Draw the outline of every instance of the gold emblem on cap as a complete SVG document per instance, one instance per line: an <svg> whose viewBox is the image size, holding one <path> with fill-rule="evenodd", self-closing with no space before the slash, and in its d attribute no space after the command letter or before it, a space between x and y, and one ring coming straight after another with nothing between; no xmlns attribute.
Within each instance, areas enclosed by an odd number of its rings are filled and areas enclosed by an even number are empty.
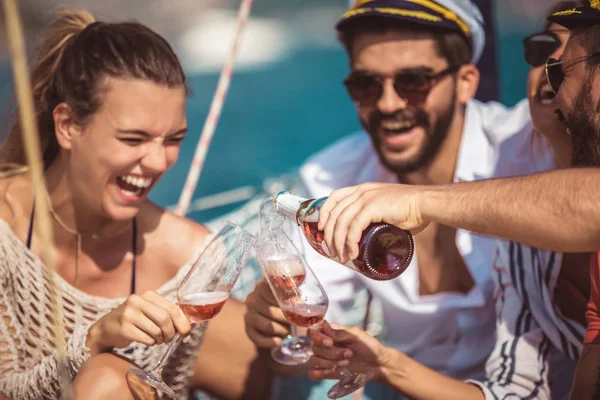
<svg viewBox="0 0 600 400"><path fill-rule="evenodd" d="M342 17L343 19L347 19L356 15L365 14L363 13L371 12L372 10L372 8L361 8L363 9L348 10Z"/></svg>
<svg viewBox="0 0 600 400"><path fill-rule="evenodd" d="M421 5L441 14L448 20L455 22L463 32L467 35L471 34L469 26L454 12L430 0L406 0L406 1Z"/></svg>
<svg viewBox="0 0 600 400"><path fill-rule="evenodd" d="M589 0L590 6L593 9L600 10L600 0Z"/></svg>
<svg viewBox="0 0 600 400"><path fill-rule="evenodd" d="M386 14L403 16L415 18L433 22L441 22L442 20L441 18L432 14L421 11L407 10L400 9L396 8L383 8L375 8L375 11Z"/></svg>
<svg viewBox="0 0 600 400"><path fill-rule="evenodd" d="M581 14L581 11L576 10L578 9L572 8L574 9L569 9L557 12L552 15L555 16L569 16L575 14ZM595 0L597 1L599 0Z"/></svg>

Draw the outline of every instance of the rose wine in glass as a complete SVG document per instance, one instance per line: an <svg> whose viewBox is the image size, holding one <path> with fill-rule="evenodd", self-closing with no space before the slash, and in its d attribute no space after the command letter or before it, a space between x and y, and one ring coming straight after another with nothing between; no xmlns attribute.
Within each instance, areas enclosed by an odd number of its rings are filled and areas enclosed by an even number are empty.
<svg viewBox="0 0 600 400"><path fill-rule="evenodd" d="M296 365L306 363L312 354L310 339L304 336L297 336L295 332L295 326L310 327L318 325L324 318L328 305L328 299L326 294L316 277L290 239L284 234L276 233L268 236L263 236L256 248L257 259L261 265L263 273L275 297L287 320L291 325L291 335L287 337L279 348L274 348L271 353L275 360L285 365Z"/></svg>
<svg viewBox="0 0 600 400"><path fill-rule="evenodd" d="M255 240L253 236L237 225L227 222L224 226L212 239L202 252L178 287L177 292L178 305L189 319L192 325L197 325L214 317L221 311L246 262ZM166 395L173 398L177 394L162 380L162 370L166 362L181 340L178 332L155 368L150 371L131 366L130 371L149 385L159 390Z"/></svg>
<svg viewBox="0 0 600 400"><path fill-rule="evenodd" d="M271 235L280 234L285 235L288 228L293 231L294 227L292 226L291 221L283 217L276 212L273 206L273 197L270 197L260 204L259 211L259 239ZM296 365L306 360L298 358L298 352L294 353L288 350L294 346L298 349L310 346L308 339L303 337L298 337L296 325L291 324L290 329L290 333L284 340L284 345L271 350L272 357L280 363L286 365ZM302 283L305 277L304 272L304 268L301 262L296 261L294 267L294 260L288 260L291 264L287 267L298 270L295 276L279 275L273 277L273 283L278 286L283 290L289 291L298 284Z"/></svg>
<svg viewBox="0 0 600 400"><path fill-rule="evenodd" d="M328 307L316 305L317 306L300 304L301 305L289 305L285 304L282 308L284 315L289 322L297 326L300 326L308 328L313 326L322 322Z"/></svg>
<svg viewBox="0 0 600 400"><path fill-rule="evenodd" d="M217 315L220 312L229 296L229 292L208 292L204 293L196 293L184 296L178 299L179 306L192 323L199 323L210 319Z"/></svg>
<svg viewBox="0 0 600 400"><path fill-rule="evenodd" d="M413 256L414 244L410 233L390 224L382 223L370 224L363 233L359 242L359 254L357 258L347 263L346 266L360 273L368 278L376 280L389 280L398 277L409 266ZM274 209L281 215L298 223L301 227L304 235L311 246L322 256L332 259L329 255L325 245L323 232L318 230L319 211L327 198L313 199L306 199L284 191L279 193L274 199Z"/></svg>
<svg viewBox="0 0 600 400"><path fill-rule="evenodd" d="M285 294L287 298L293 298L297 287L303 283L306 277L305 266L300 258L293 257L288 259L266 261L268 271L278 271L270 276L272 284L276 286L278 290Z"/></svg>

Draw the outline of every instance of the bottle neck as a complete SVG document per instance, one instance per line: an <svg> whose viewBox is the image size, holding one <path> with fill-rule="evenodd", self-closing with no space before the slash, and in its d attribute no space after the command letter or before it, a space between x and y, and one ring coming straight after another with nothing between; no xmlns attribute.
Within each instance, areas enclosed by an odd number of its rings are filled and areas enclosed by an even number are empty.
<svg viewBox="0 0 600 400"><path fill-rule="evenodd" d="M275 195L274 202L274 207L276 212L284 217L292 220L298 223L298 211L302 203L306 201L307 199L297 196L289 192L283 191Z"/></svg>

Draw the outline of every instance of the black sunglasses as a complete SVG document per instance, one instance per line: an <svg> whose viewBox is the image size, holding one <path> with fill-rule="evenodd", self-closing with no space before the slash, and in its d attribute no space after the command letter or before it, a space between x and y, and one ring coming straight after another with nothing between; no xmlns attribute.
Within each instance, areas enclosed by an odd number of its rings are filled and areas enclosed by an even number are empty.
<svg viewBox="0 0 600 400"><path fill-rule="evenodd" d="M458 70L461 66L454 66L443 70L435 74L430 74L411 72L397 74L394 78L393 86L398 96L402 98L406 103L412 106L418 106L424 103L431 89L444 77ZM377 102L381 97L383 93L383 86L385 78L380 76L363 72L353 72L344 80L344 84L351 99L360 106L371 106Z"/></svg>
<svg viewBox="0 0 600 400"><path fill-rule="evenodd" d="M548 31L535 33L523 39L524 51L524 56L527 63L533 67L543 66L548 59L561 45L561 41L555 33Z"/></svg>
<svg viewBox="0 0 600 400"><path fill-rule="evenodd" d="M545 67L545 71L547 79L551 86L556 95L565 77L562 67L563 64L568 63L574 63L582 61L595 56L599 56L600 52L596 52L591 54L573 59L561 61L553 58L549 58L546 62Z"/></svg>

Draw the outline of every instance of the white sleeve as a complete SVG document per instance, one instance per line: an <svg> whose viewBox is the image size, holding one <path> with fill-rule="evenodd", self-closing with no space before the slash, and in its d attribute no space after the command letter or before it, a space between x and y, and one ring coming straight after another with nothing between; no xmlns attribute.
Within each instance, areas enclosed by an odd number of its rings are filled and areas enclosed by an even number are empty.
<svg viewBox="0 0 600 400"><path fill-rule="evenodd" d="M551 347L551 343L533 317L528 305L530 300L526 292L521 290L523 279L522 270L516 267L516 262L509 260L502 252L498 252L493 270L496 287L497 336L495 346L486 363L486 381L482 382L474 381L468 381L479 386L484 393L486 399L534 399L538 400L551 399L549 383L549 355Z"/></svg>

